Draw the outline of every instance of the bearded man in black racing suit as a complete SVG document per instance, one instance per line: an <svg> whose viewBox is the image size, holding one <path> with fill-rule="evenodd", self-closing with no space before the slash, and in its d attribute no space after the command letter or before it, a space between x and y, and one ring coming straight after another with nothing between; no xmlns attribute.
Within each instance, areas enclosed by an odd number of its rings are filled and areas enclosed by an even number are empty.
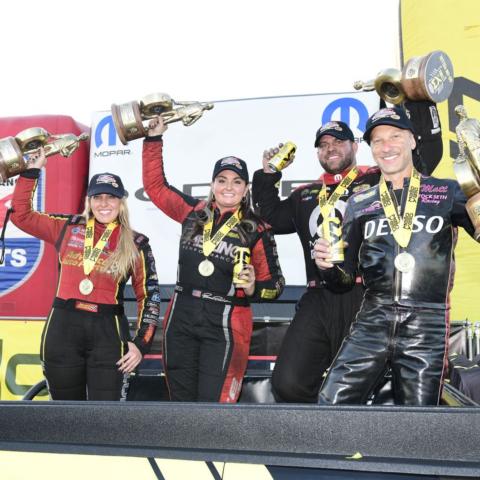
<svg viewBox="0 0 480 480"><path fill-rule="evenodd" d="M473 237L474 229L465 208L466 198L456 181L423 176L414 169L412 151L416 145L412 125L401 108L387 108L379 111L368 120L364 138L371 146L372 154L382 173L380 184L353 196L348 200L343 229L347 246L344 264L334 265L328 261L330 249L328 242L320 238L315 247L316 264L324 271L324 278L333 290L343 291L353 285L358 268L363 278L366 290L363 304L322 386L319 397L319 404L364 404L387 370L391 368L394 403L405 405L435 405L439 403L446 363L449 322L448 296L453 284L453 251L457 236L457 227L462 226Z"/></svg>
<svg viewBox="0 0 480 480"><path fill-rule="evenodd" d="M359 277L353 289L345 293L332 292L326 288L323 275L316 267L313 256L313 246L318 238L317 229L322 222L318 197L324 184L328 199L356 165L356 153L358 146L348 125L342 122L333 121L325 124L316 133L315 145L319 161L325 172L316 182L299 187L286 200L280 201L277 185L282 177L281 172L272 173L267 166L268 161L277 150L273 149L265 152L263 160L264 169L256 171L253 178L252 189L254 204L260 214L271 226L275 234L298 233L303 249L307 281L307 289L299 301L295 315L285 335L272 376L272 387L277 401L309 403L317 403L318 393L324 373L333 360L361 304L364 290ZM442 146L440 126L436 107L432 102L420 102L407 102L406 106L413 122L419 147L414 154L415 167L422 173L430 175L442 157ZM378 183L380 176L378 168L358 166L358 174L334 204L335 215L341 219L344 213L347 199L354 193L365 190Z"/></svg>

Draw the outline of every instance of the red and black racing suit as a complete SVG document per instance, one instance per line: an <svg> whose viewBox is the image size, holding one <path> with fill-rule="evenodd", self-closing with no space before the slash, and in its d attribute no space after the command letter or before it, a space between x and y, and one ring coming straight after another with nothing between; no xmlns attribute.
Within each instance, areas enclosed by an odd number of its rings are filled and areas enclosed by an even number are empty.
<svg viewBox="0 0 480 480"><path fill-rule="evenodd" d="M40 354L51 397L56 400L118 400L125 393L127 377L119 372L116 363L128 350L127 342L131 341L128 323L123 307L124 288L128 278L119 281L99 268L116 248L121 226L116 227L89 277L95 286L91 294L83 295L79 290L79 284L85 277L83 270L83 254L85 231L85 218L79 215L57 215L40 213L32 210L32 199L40 173L40 169L29 169L19 176L12 202L13 212L11 218L15 225L27 233L55 246L58 252L59 268L59 278L53 307L43 330ZM133 341L143 354L149 350L159 319L160 295L154 260L147 237L134 231L134 239L139 255L134 269L131 273L132 285L136 296L138 315L136 336ZM95 222L94 245L105 230L105 225Z"/></svg>
<svg viewBox="0 0 480 480"><path fill-rule="evenodd" d="M345 293L336 293L325 288L325 282L312 257L313 245L318 238L317 227L322 221L318 200L318 195L324 182L329 196L348 173L350 168L336 175L324 173L318 181L298 188L286 200L280 201L277 184L282 177L281 173L270 174L259 170L254 173L252 188L254 204L261 216L270 224L275 235L297 232L303 249L307 281L307 290L298 302L295 315L285 335L272 376L272 387L278 401L315 403L324 373L331 363L350 327L351 323L359 309L363 298L363 288L359 279L353 289ZM411 102L407 104L416 133L417 143L421 147L415 152L414 163L420 172L430 175L442 157L442 143L437 111L435 105L429 102ZM347 200L353 194L378 184L380 173L377 168L359 167L360 173L335 205L336 217L343 218Z"/></svg>
<svg viewBox="0 0 480 480"><path fill-rule="evenodd" d="M209 401L234 402L238 399L247 363L252 329L252 313L248 302L274 299L281 293L284 283L277 256L275 242L268 229L263 225L259 225L256 231L250 234L248 246L243 244L235 226L207 258L215 265L214 273L207 277L199 273L198 266L205 258L202 252L202 232L188 240L184 233L191 230L198 211L205 207L205 203L181 192L168 184L164 175L161 137L150 137L145 140L143 150L143 181L146 192L155 205L171 218L182 225L176 288L164 319L164 341L163 360L171 399L177 401ZM254 296L247 298L243 289L236 288L232 282L234 254L237 246L246 246L250 248L251 262L255 269L256 282ZM212 236L231 216L233 212L221 214L215 209Z"/></svg>
<svg viewBox="0 0 480 480"><path fill-rule="evenodd" d="M435 405L439 402L446 363L449 327L449 293L453 285L454 262L453 258L458 226L462 226L473 237L474 229L465 208L466 198L456 181L422 176L417 207L413 221L412 236L406 248L400 248L391 233L380 199L378 186L353 196L348 202L343 227L345 239L348 243L344 264L325 271L324 276L332 289L342 291L352 286L358 266L365 283L365 300L322 386L319 397L320 404L364 403L388 368L391 369L394 400L396 404L417 405ZM415 258L413 270L403 273L395 268L394 259L400 252L407 252ZM403 189L394 191L402 216L407 200L408 178Z"/></svg>

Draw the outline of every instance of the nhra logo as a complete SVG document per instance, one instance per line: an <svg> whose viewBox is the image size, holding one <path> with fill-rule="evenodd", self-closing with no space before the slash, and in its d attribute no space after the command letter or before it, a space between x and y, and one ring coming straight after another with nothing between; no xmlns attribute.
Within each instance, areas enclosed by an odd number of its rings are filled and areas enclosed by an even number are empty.
<svg viewBox="0 0 480 480"><path fill-rule="evenodd" d="M5 255L4 262L0 264L0 297L5 295L15 290L26 282L36 270L42 258L44 250L43 242L36 238L32 237L15 227L11 221L7 226L7 234L5 240ZM14 187L14 181L0 184L0 230L4 225L6 212L10 206ZM35 210L43 210L43 204L45 185L44 175L42 174L38 182L37 190L33 202Z"/></svg>

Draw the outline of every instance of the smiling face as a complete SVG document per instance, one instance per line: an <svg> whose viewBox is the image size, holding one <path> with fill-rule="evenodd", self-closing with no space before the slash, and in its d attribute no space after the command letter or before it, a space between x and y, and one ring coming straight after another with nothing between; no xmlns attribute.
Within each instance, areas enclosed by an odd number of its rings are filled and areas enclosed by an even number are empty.
<svg viewBox="0 0 480 480"><path fill-rule="evenodd" d="M356 152L358 148L358 144L349 140L342 140L327 134L322 136L318 143L317 154L320 164L327 173L336 174L341 172L350 166L355 165L356 157Z"/></svg>
<svg viewBox="0 0 480 480"><path fill-rule="evenodd" d="M414 137L411 131L402 129L388 125L380 125L372 130L370 144L373 157L380 169L386 179L393 182L394 188L403 188L403 178L410 176L413 168L412 150L415 148L416 144Z"/></svg>
<svg viewBox="0 0 480 480"><path fill-rule="evenodd" d="M217 207L222 212L228 209L238 208L244 196L246 195L248 187L247 183L236 173L230 170L222 170L215 178L211 185L212 191L214 195Z"/></svg>
<svg viewBox="0 0 480 480"><path fill-rule="evenodd" d="M90 205L93 215L98 222L103 224L107 224L116 220L117 220L120 211L121 199L112 195L108 194L100 194L89 197Z"/></svg>

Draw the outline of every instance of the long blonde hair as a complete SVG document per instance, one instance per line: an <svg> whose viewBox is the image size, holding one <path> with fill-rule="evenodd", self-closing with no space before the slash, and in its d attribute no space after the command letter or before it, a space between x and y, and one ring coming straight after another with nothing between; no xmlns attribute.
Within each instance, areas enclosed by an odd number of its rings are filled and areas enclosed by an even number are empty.
<svg viewBox="0 0 480 480"><path fill-rule="evenodd" d="M125 196L121 201L117 220L120 225L120 230L118 242L114 252L108 258L102 267L102 270L112 275L115 279L119 280L128 278L135 266L139 253L134 241L134 234L129 221L129 212ZM85 210L83 214L87 222L94 215L91 208L90 197L87 196L85 202Z"/></svg>

